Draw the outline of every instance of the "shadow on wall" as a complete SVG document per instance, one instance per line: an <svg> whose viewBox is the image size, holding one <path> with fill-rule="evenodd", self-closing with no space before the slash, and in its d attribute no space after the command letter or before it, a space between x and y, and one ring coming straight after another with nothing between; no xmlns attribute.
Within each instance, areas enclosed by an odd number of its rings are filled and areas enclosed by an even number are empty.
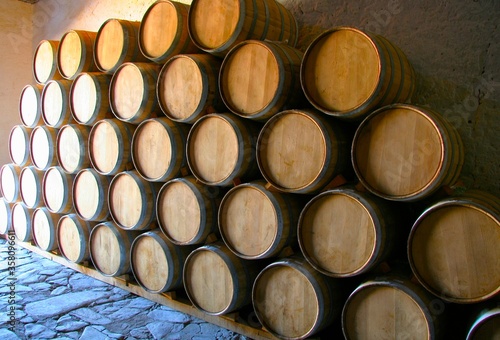
<svg viewBox="0 0 500 340"><path fill-rule="evenodd" d="M483 189L500 196L499 158L495 156L500 148L500 137L497 132L500 128L499 110L500 106L500 35L500 2L495 0L483 0L464 2L459 0L443 1L423 0L411 2L400 0L357 1L353 2L321 0L280 0L298 20L300 32L297 48L305 51L314 38L325 30L338 26L351 26L382 35L403 50L417 73L417 89L410 103L433 109L447 118L458 131L465 145L465 162L461 178L467 188Z"/></svg>

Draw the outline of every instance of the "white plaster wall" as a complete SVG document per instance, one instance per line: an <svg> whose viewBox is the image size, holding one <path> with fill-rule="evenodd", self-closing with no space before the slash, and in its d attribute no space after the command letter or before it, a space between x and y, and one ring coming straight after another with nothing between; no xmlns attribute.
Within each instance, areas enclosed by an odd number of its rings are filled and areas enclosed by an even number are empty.
<svg viewBox="0 0 500 340"><path fill-rule="evenodd" d="M8 151L8 139L11 128L15 125L21 124L18 111L19 98L21 91L25 85L32 83L32 70L31 66L32 56L32 45L33 33L31 23L31 19L33 12L33 6L16 0L4 0L0 2L0 35L2 38L2 48L0 48L0 73L1 77L0 88L0 165L11 163Z"/></svg>

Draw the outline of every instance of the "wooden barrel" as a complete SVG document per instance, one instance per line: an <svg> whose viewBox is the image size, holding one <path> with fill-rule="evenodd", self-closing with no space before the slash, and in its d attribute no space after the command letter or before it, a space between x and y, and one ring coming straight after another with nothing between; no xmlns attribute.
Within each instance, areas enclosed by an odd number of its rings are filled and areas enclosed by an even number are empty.
<svg viewBox="0 0 500 340"><path fill-rule="evenodd" d="M158 108L156 97L156 85L158 77L159 66L151 63L133 63L129 62L123 64L117 69L112 78L110 85L110 102L111 110L118 119L136 125L148 118L151 118Z"/></svg>
<svg viewBox="0 0 500 340"><path fill-rule="evenodd" d="M217 222L217 212L222 195L221 190L217 187L210 187L196 181L196 179L192 176L173 179L164 184L158 193L156 210L158 225L169 240L173 243L179 245L191 245L204 243L206 239L209 235L218 231Z"/></svg>
<svg viewBox="0 0 500 340"><path fill-rule="evenodd" d="M443 330L443 318L444 314L436 313L432 307L437 300L420 286L413 283L408 279L396 276L389 276L377 278L363 282L351 293L344 306L342 314L342 329L346 339L402 339L406 338L419 339L437 339Z"/></svg>
<svg viewBox="0 0 500 340"><path fill-rule="evenodd" d="M162 68L158 77L157 90L158 101L161 109L166 116L175 121L185 123L193 123L207 113L221 112L227 111L221 99L218 83L219 72L221 65L221 61L214 56L203 54L183 54L174 56L168 60Z"/></svg>
<svg viewBox="0 0 500 340"><path fill-rule="evenodd" d="M13 164L4 164L0 169L0 191L5 200L10 203L13 203L20 200L20 190L19 177L22 169L20 166Z"/></svg>
<svg viewBox="0 0 500 340"><path fill-rule="evenodd" d="M479 313L478 314L474 322L468 331L466 340L483 340L496 339L500 338L500 308L497 304L497 307L486 308Z"/></svg>
<svg viewBox="0 0 500 340"><path fill-rule="evenodd" d="M109 215L108 200L109 183L113 177L102 175L93 169L89 168L78 172L73 181L73 204L75 211L80 218L87 221L106 221Z"/></svg>
<svg viewBox="0 0 500 340"><path fill-rule="evenodd" d="M0 234L2 235L6 235L12 230L11 226L12 222L12 207L10 203L6 201L3 197L0 197Z"/></svg>
<svg viewBox="0 0 500 340"><path fill-rule="evenodd" d="M133 241L140 233L136 231L127 231L120 228L110 221L97 224L92 230L89 237L89 242L90 256L96 270L105 276L120 276L131 272L130 259L130 248Z"/></svg>
<svg viewBox="0 0 500 340"><path fill-rule="evenodd" d="M20 188L20 195L23 202L29 209L34 209L45 204L42 197L42 187L44 172L38 170L33 166L27 166L22 169L19 176Z"/></svg>
<svg viewBox="0 0 500 340"><path fill-rule="evenodd" d="M281 191L300 194L317 192L331 182L335 176L339 175L348 168L349 158L349 140L341 125L329 121L319 113L309 110L287 110L277 114L267 121L260 133L257 144L257 161L263 177L272 185Z"/></svg>
<svg viewBox="0 0 500 340"><path fill-rule="evenodd" d="M88 138L91 128L88 126L76 124L69 124L61 127L58 133L56 142L57 152L57 156L59 164L64 171L69 174L76 174L79 170L90 167L90 160L88 152Z"/></svg>
<svg viewBox="0 0 500 340"><path fill-rule="evenodd" d="M89 240L90 233L95 224L95 223L82 220L75 214L69 214L61 217L58 222L57 229L57 236L60 253L68 260L74 263L81 263L90 259Z"/></svg>
<svg viewBox="0 0 500 340"><path fill-rule="evenodd" d="M265 121L285 107L297 107L303 99L299 76L303 53L295 48L281 43L267 41L249 40L236 45L225 57L221 69L219 83L222 99L230 111L242 117L260 121Z"/></svg>
<svg viewBox="0 0 500 340"><path fill-rule="evenodd" d="M412 105L397 104L381 108L368 116L358 127L352 145L352 163L357 176L363 185L371 192L385 199L403 201L417 201L429 196L442 186L454 184L458 179L464 160L464 148L457 132L442 116L426 108L422 108Z"/></svg>
<svg viewBox="0 0 500 340"><path fill-rule="evenodd" d="M408 256L412 270L422 285L434 294L445 300L456 303L474 303L489 299L500 293L500 249L498 245L500 241L500 206L498 198L484 192L466 193L461 196L446 198L428 207L414 223L408 241Z"/></svg>
<svg viewBox="0 0 500 340"><path fill-rule="evenodd" d="M296 229L299 212L299 207L295 198L290 195L268 190L265 181L260 180L239 185L229 190L224 196L219 208L218 217L220 234L228 248L239 257L246 259L261 259L276 256L287 246L294 244L296 240Z"/></svg>
<svg viewBox="0 0 500 340"><path fill-rule="evenodd" d="M301 68L301 79L302 87L306 97L313 106L324 113L347 120L361 120L370 112L380 107L394 103L404 103L411 97L415 84L415 75L412 67L403 53L386 39L381 36L350 27L336 27L321 33L309 46L304 55Z"/></svg>
<svg viewBox="0 0 500 340"><path fill-rule="evenodd" d="M57 136L59 130L42 125L35 128L33 130L30 137L30 154L33 165L39 170L46 171L49 167L57 165L56 148L55 148Z"/></svg>
<svg viewBox="0 0 500 340"><path fill-rule="evenodd" d="M61 167L57 166L53 166L46 171L43 179L42 188L42 195L46 206L49 211L53 213L63 214L73 212L73 203L72 192L74 177L74 175L65 173Z"/></svg>
<svg viewBox="0 0 500 340"><path fill-rule="evenodd" d="M81 30L69 30L61 38L57 54L57 67L62 77L66 79L73 79L82 72L89 72L97 70L93 57L93 50L96 36L96 32Z"/></svg>
<svg viewBox="0 0 500 340"><path fill-rule="evenodd" d="M175 290L183 287L182 277L184 262L189 253L190 248L183 247L172 244L162 233L160 229L143 233L136 238L132 244L130 254L132 271L139 285L149 292L154 293L158 293Z"/></svg>
<svg viewBox="0 0 500 340"><path fill-rule="evenodd" d="M47 208L43 207L39 207L34 210L32 217L32 227L33 239L39 248L45 251L50 251L54 250L58 248L57 231L57 227L59 220L61 216L57 214L51 213Z"/></svg>
<svg viewBox="0 0 500 340"><path fill-rule="evenodd" d="M55 80L62 78L57 68L57 52L59 45L59 41L53 40L42 40L38 45L35 51L33 61L33 72L34 78L38 84L46 84L50 80L54 79Z"/></svg>
<svg viewBox="0 0 500 340"><path fill-rule="evenodd" d="M33 129L20 125L15 125L11 130L9 136L9 155L13 163L20 166L24 166L31 165L32 162L30 156L30 140Z"/></svg>
<svg viewBox="0 0 500 340"><path fill-rule="evenodd" d="M132 168L131 145L133 134L135 130L135 126L121 121L117 119L105 119L96 123L92 128L89 135L88 147L90 160L94 169L101 174L106 175L114 175L127 169Z"/></svg>
<svg viewBox="0 0 500 340"><path fill-rule="evenodd" d="M178 54L195 53L199 51L190 38L188 32L188 13L190 6L176 1L169 1L161 0L153 3L147 10L142 18L139 33L139 47L143 55L147 58L157 63L164 63L171 57Z"/></svg>
<svg viewBox="0 0 500 340"><path fill-rule="evenodd" d="M138 38L138 34L140 26L140 22L136 21L132 21L110 18L103 23L99 29L95 40L94 51L94 62L100 71L113 74L122 63L135 61L148 61L142 54L139 49Z"/></svg>
<svg viewBox="0 0 500 340"><path fill-rule="evenodd" d="M265 328L274 335L286 339L303 339L317 332L331 324L341 311L340 293L335 280L317 272L303 257L294 257L292 258L284 258L269 265L261 271L254 283L252 295L253 306L258 319Z"/></svg>
<svg viewBox="0 0 500 340"><path fill-rule="evenodd" d="M93 126L97 121L113 117L109 102L109 86L112 76L108 74L93 72L91 73L81 73L74 80L70 90L70 110L75 121L80 124Z"/></svg>
<svg viewBox="0 0 500 340"><path fill-rule="evenodd" d="M33 128L39 125L43 124L41 113L41 94L43 89L43 85L26 85L21 92L19 103L19 109L20 119L23 125L29 128Z"/></svg>
<svg viewBox="0 0 500 340"><path fill-rule="evenodd" d="M210 114L200 118L192 127L187 138L187 161L193 175L201 182L208 185L229 186L238 178L254 178L258 171L255 165L255 141L258 131L256 127L234 115L226 114Z"/></svg>
<svg viewBox="0 0 500 340"><path fill-rule="evenodd" d="M47 126L55 128L59 128L64 125L72 123L74 121L70 111L69 100L69 94L72 83L70 80L50 80L45 86L43 90L41 99L42 117Z"/></svg>
<svg viewBox="0 0 500 340"><path fill-rule="evenodd" d="M32 240L32 210L27 208L25 204L21 202L17 202L13 204L11 214L12 222L11 226L15 233L17 239L22 242L27 242Z"/></svg>
<svg viewBox="0 0 500 340"><path fill-rule="evenodd" d="M189 128L185 125L176 123L167 118L152 118L142 122L135 131L132 141L132 159L135 167L140 175L146 180L156 182L164 182L174 178L181 176L181 171L187 169L187 161L185 148L187 136L189 132Z"/></svg>
<svg viewBox="0 0 500 340"><path fill-rule="evenodd" d="M256 263L241 259L232 253L222 242L212 244L208 244L200 247L191 252L187 258L184 265L183 280L186 292L190 300L194 306L208 314L215 315L220 315L229 313L251 303L251 291L254 280L258 273L258 267Z"/></svg>
<svg viewBox="0 0 500 340"><path fill-rule="evenodd" d="M191 5L188 17L188 26L190 37L199 48L214 55L223 56L236 44L242 41L254 39L284 42L292 46L296 45L298 37L298 27L294 17L285 7L275 0L194 0Z"/></svg>
<svg viewBox="0 0 500 340"><path fill-rule="evenodd" d="M156 219L156 210L155 212L157 193L159 189L159 184L144 180L136 171L126 171L118 174L114 177L110 183L108 197L109 210L113 219L119 227L128 230L141 230L153 228L152 224Z"/></svg>
<svg viewBox="0 0 500 340"><path fill-rule="evenodd" d="M396 217L398 213L385 201L367 192L358 192L350 188L340 188L323 192L310 200L302 210L298 224L298 238L300 247L307 261L317 270L326 275L334 277L349 277L366 273L385 260L392 250L396 228L401 228Z"/></svg>

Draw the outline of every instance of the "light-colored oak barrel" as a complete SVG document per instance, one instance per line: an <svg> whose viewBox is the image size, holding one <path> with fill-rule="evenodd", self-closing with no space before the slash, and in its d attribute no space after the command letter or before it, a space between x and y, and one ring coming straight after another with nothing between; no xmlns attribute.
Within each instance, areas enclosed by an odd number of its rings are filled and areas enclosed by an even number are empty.
<svg viewBox="0 0 500 340"><path fill-rule="evenodd" d="M191 252L185 262L183 276L184 288L190 300L194 306L208 314L215 315L227 314L251 303L251 291L254 280L258 273L259 268L257 263L242 259L233 254L221 241L217 243L209 244L200 247Z"/></svg>
<svg viewBox="0 0 500 340"><path fill-rule="evenodd" d="M112 75L96 72L90 73L81 73L74 80L70 90L70 96L69 103L71 112L74 119L77 123L91 126L101 119L113 118L111 111L109 100L109 85L111 81Z"/></svg>
<svg viewBox="0 0 500 340"><path fill-rule="evenodd" d="M64 171L69 174L75 174L80 170L91 166L88 150L88 138L91 128L88 126L77 124L69 124L61 127L58 133L56 143L58 163Z"/></svg>
<svg viewBox="0 0 500 340"><path fill-rule="evenodd" d="M461 196L452 197L441 200L427 208L418 218L413 225L408 241L408 256L412 270L421 284L431 292L445 300L456 303L474 303L489 299L500 293L500 246L500 207L498 198L484 192L478 192L473 195L466 192Z"/></svg>
<svg viewBox="0 0 500 340"><path fill-rule="evenodd" d="M74 122L70 109L69 102L69 94L72 83L72 80L50 80L45 86L42 93L41 101L42 117L47 126L55 128L59 128L64 125Z"/></svg>
<svg viewBox="0 0 500 340"><path fill-rule="evenodd" d="M217 57L206 54L182 54L171 57L162 68L158 77L157 90L158 101L161 109L166 116L175 121L186 123L193 123L205 114L217 112L225 112L226 110L221 98L218 84L218 80L221 62Z"/></svg>
<svg viewBox="0 0 500 340"><path fill-rule="evenodd" d="M149 229L157 226L152 224L156 219L156 197L161 184L150 182L145 180L135 171L126 171L118 174L114 177L110 183L108 195L108 201L110 213L113 219L119 227L128 230L140 230Z"/></svg>
<svg viewBox="0 0 500 340"><path fill-rule="evenodd" d="M188 29L188 13L190 6L176 1L169 1L161 0L153 3L147 10L142 18L139 33L139 47L143 55L147 58L157 63L164 63L171 57L178 54L195 53L200 50L194 45L189 36Z"/></svg>
<svg viewBox="0 0 500 340"><path fill-rule="evenodd" d="M145 180L156 182L164 182L180 176L183 169L187 171L186 142L189 131L188 126L174 122L167 118L152 118L142 122L135 131L132 141L132 160L137 171Z"/></svg>
<svg viewBox="0 0 500 340"><path fill-rule="evenodd" d="M17 202L13 204L11 214L11 226L15 233L17 239L22 242L27 242L32 240L32 210L27 208L25 204L21 202Z"/></svg>
<svg viewBox="0 0 500 340"><path fill-rule="evenodd" d="M302 339L310 336L330 325L340 313L342 307L340 299L341 293L335 280L316 271L304 258L298 257L284 258L269 265L260 272L253 285L252 300L255 312L260 322L270 333L281 338L290 339Z"/></svg>
<svg viewBox="0 0 500 340"><path fill-rule="evenodd" d="M133 168L131 153L131 141L135 130L135 126L131 124L123 122L115 118L111 119L106 119L98 121L92 128L89 137L88 146L91 163L94 169L101 174L106 175L114 175L125 170Z"/></svg>
<svg viewBox="0 0 500 340"><path fill-rule="evenodd" d="M406 201L416 201L427 197L444 185L451 185L456 182L460 174L464 160L464 148L458 132L440 115L426 108L403 104L396 104L378 109L371 114L358 126L352 145L352 163L358 178L367 189L378 196L389 200Z"/></svg>
<svg viewBox="0 0 500 340"><path fill-rule="evenodd" d="M95 224L94 222L85 221L81 219L75 214L69 214L61 217L58 222L57 229L57 235L59 251L66 259L74 263L81 263L90 259L89 239L90 233Z"/></svg>
<svg viewBox="0 0 500 340"><path fill-rule="evenodd" d="M301 68L301 84L306 97L313 106L324 113L346 120L361 120L370 112L380 107L394 103L404 103L411 97L415 84L415 77L414 70L401 50L381 36L354 28L341 26L324 31L309 46L304 55Z"/></svg>
<svg viewBox="0 0 500 340"><path fill-rule="evenodd" d="M120 276L131 272L130 257L130 248L133 241L140 233L136 231L127 231L120 228L114 223L109 221L97 224L92 230L89 237L89 242L90 256L95 268L104 276Z"/></svg>
<svg viewBox="0 0 500 340"><path fill-rule="evenodd" d="M348 168L350 140L343 129L343 125L337 122L332 122L318 112L310 110L286 110L275 115L266 122L259 135L257 143L257 161L263 177L272 185L279 190L292 193L309 194L315 193L324 187L340 174Z"/></svg>
<svg viewBox="0 0 500 340"><path fill-rule="evenodd" d="M187 158L189 167L193 175L201 182L208 185L229 186L235 180L239 178L250 178L255 176L257 172L255 160L255 142L258 130L255 126L239 117L231 114L210 114L202 117L191 127L187 141Z"/></svg>
<svg viewBox="0 0 500 340"><path fill-rule="evenodd" d="M80 218L87 221L106 221L109 215L108 202L108 198L109 184L112 178L111 176L102 175L93 169L89 168L78 172L73 181L73 204L75 211Z"/></svg>
<svg viewBox="0 0 500 340"><path fill-rule="evenodd" d="M135 61L139 62L148 60L142 54L139 49L138 40L138 35L140 26L140 22L136 21L132 21L110 18L103 23L99 29L95 40L94 51L94 60L98 69L104 72L112 74L122 63Z"/></svg>
<svg viewBox="0 0 500 340"><path fill-rule="evenodd" d="M346 339L401 339L406 338L428 340L438 338L443 330L443 313L435 313L432 308L435 298L420 286L403 277L395 276L388 276L368 280L359 285L350 295L345 304L342 313L342 329Z"/></svg>
<svg viewBox="0 0 500 340"><path fill-rule="evenodd" d="M305 258L315 269L326 275L334 277L349 277L358 275L368 272L387 258L393 248L397 228L401 228L397 220L398 211L387 202L367 192L359 192L350 188L344 187L326 191L314 197L308 202L301 212L297 230L299 244Z"/></svg>
<svg viewBox="0 0 500 340"><path fill-rule="evenodd" d="M13 203L20 200L20 183L19 179L22 168L20 166L11 163L2 165L0 169L0 191L5 200L10 203Z"/></svg>
<svg viewBox="0 0 500 340"><path fill-rule="evenodd" d="M20 188L20 195L23 202L29 209L34 209L40 206L44 205L42 194L42 187L43 179L45 172L38 170L33 166L27 166L22 169L19 176Z"/></svg>
<svg viewBox="0 0 500 340"><path fill-rule="evenodd" d="M151 63L133 63L129 62L123 64L115 71L110 84L110 97L109 97L111 109L115 116L120 120L137 125L146 119L150 118L155 114L158 107L156 96L156 85L158 78L159 66Z"/></svg>
<svg viewBox="0 0 500 340"><path fill-rule="evenodd" d="M43 125L35 127L33 130L30 137L30 155L33 165L39 170L45 171L50 167L58 164L56 153L56 142L58 131L60 130Z"/></svg>
<svg viewBox="0 0 500 340"><path fill-rule="evenodd" d="M20 119L23 125L29 128L33 128L44 123L42 119L41 112L41 94L43 89L43 85L30 85L25 86L22 90L20 95L19 104L19 109Z"/></svg>
<svg viewBox="0 0 500 340"><path fill-rule="evenodd" d="M55 79L53 80L61 79L62 77L57 68L57 52L59 45L59 41L53 40L42 40L38 45L35 51L33 61L33 76L37 83L42 84L46 84L50 80Z"/></svg>
<svg viewBox="0 0 500 340"><path fill-rule="evenodd" d="M58 248L57 232L57 228L59 220L61 216L58 214L51 213L47 208L43 207L39 207L34 210L32 217L32 227L33 239L39 248L45 251L50 251L54 250Z"/></svg>
<svg viewBox="0 0 500 340"><path fill-rule="evenodd" d="M300 210L297 200L290 195L268 190L265 181L260 180L239 185L229 190L224 196L220 205L218 214L219 228L222 238L230 250L238 256L245 259L261 259L276 256L286 247L295 243L297 234L296 230L298 217Z"/></svg>
<svg viewBox="0 0 500 340"><path fill-rule="evenodd" d="M277 1L271 0L194 0L191 5L188 17L188 26L190 37L199 48L214 55L223 56L236 44L242 41L254 39L263 40L280 41L295 47L298 37L298 28L297 23L290 11Z"/></svg>
<svg viewBox="0 0 500 340"><path fill-rule="evenodd" d="M63 214L73 212L73 199L72 195L74 175L65 173L61 167L57 166L51 167L45 172L42 185L42 195L46 206L49 211L53 213Z"/></svg>
<svg viewBox="0 0 500 340"><path fill-rule="evenodd" d="M500 336L500 308L497 304L497 307L486 308L479 313L478 314L474 322L468 331L466 340L488 340L493 339L497 340Z"/></svg>
<svg viewBox="0 0 500 340"><path fill-rule="evenodd" d="M12 207L10 203L6 201L3 197L0 197L0 233L1 235L5 235L9 233L12 229L11 227L12 223Z"/></svg>
<svg viewBox="0 0 500 340"><path fill-rule="evenodd" d="M83 30L70 30L61 37L57 54L57 67L62 77L66 79L74 79L79 73L86 72L96 71L97 69L93 59L94 54L93 50L97 33Z"/></svg>
<svg viewBox="0 0 500 340"><path fill-rule="evenodd" d="M132 271L139 285L147 291L154 293L158 293L175 290L183 287L182 277L184 262L190 251L190 247L183 247L175 245L168 240L161 230L156 230L143 233L136 238L132 244L130 254Z"/></svg>
<svg viewBox="0 0 500 340"><path fill-rule="evenodd" d="M219 83L222 99L230 111L242 117L260 121L265 121L285 107L297 107L303 99L299 75L303 53L295 48L282 43L266 41L248 40L236 45L225 57L221 69Z"/></svg>
<svg viewBox="0 0 500 340"><path fill-rule="evenodd" d="M26 166L31 165L32 162L30 156L30 140L33 129L26 127L22 125L15 125L11 130L9 136L9 155L13 163L20 166Z"/></svg>
<svg viewBox="0 0 500 340"><path fill-rule="evenodd" d="M217 222L217 213L222 195L222 190L218 187L208 186L199 182L192 176L189 176L170 180L163 185L158 194L157 201L156 210L158 225L169 240L173 243L179 245L191 245L204 243L206 239L209 235L218 231Z"/></svg>

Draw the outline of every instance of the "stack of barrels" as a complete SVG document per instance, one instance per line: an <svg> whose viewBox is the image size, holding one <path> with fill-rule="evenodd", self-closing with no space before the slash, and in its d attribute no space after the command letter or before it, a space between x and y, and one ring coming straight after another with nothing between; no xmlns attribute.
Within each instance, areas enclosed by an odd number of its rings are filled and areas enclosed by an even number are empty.
<svg viewBox="0 0 500 340"><path fill-rule="evenodd" d="M479 304L492 299L500 290L500 207L497 199L484 192L468 191L459 196L443 196L443 192L458 181L465 153L458 133L438 112L409 104L415 85L415 72L403 52L384 37L351 27L337 27L324 31L303 52L296 48L299 27L292 14L276 0L194 0L190 6L173 1L159 0L150 6L140 23L113 18L104 22L98 32L70 30L58 41L42 40L35 52L33 66L36 85L27 85L20 94L20 123L11 130L9 147L12 163L1 167L0 232L14 232L20 241L34 241L43 251L57 250L71 262L91 264L104 276L120 276L132 273L137 283L149 292L183 291L196 308L212 315L222 315L251 306L261 324L276 337L299 340L340 324L346 338L433 338L446 335L445 316L454 304ZM469 331L471 338L498 321L498 308L480 316ZM446 301L446 308L435 309L436 301Z"/></svg>

